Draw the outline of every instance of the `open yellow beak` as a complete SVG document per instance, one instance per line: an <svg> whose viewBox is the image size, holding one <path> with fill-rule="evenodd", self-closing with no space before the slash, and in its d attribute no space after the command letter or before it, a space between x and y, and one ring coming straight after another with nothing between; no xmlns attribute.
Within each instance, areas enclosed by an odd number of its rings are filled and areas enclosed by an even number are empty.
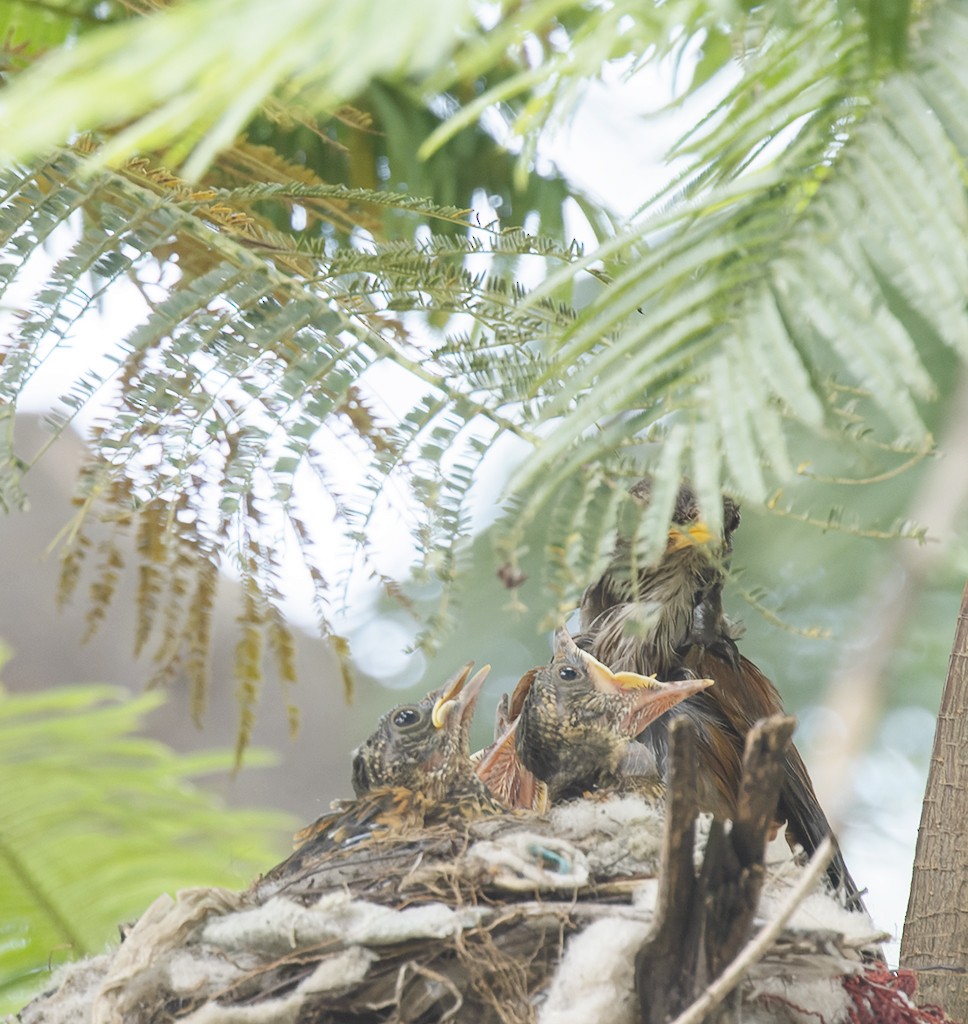
<svg viewBox="0 0 968 1024"><path fill-rule="evenodd" d="M690 546L702 546L707 545L715 538L705 521L699 520L689 525L682 527L674 527L669 530L667 551L677 551Z"/></svg>
<svg viewBox="0 0 968 1024"><path fill-rule="evenodd" d="M647 676L628 671L614 672L587 652L582 651L581 656L586 668L589 677L596 690L603 693L617 693L623 691L642 689L658 689L662 686L654 676Z"/></svg>
<svg viewBox="0 0 968 1024"><path fill-rule="evenodd" d="M706 678L682 680L675 682L655 682L646 690L640 690L633 698L624 722L623 727L630 736L637 735L659 717L684 700L714 684L713 680Z"/></svg>
<svg viewBox="0 0 968 1024"><path fill-rule="evenodd" d="M432 722L435 728L439 729L444 727L446 723L452 708L458 703L454 700L445 701L439 698L432 710Z"/></svg>
<svg viewBox="0 0 968 1024"><path fill-rule="evenodd" d="M474 663L469 661L446 683L432 710L432 723L435 728L439 729L444 727L454 709L462 706L466 706L476 699L490 670L490 665L484 666L467 682Z"/></svg>

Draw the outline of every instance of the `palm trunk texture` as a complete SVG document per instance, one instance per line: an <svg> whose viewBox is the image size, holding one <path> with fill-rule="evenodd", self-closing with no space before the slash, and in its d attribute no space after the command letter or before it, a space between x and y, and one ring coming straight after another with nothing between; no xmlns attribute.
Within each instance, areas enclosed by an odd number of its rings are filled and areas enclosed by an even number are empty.
<svg viewBox="0 0 968 1024"><path fill-rule="evenodd" d="M960 1021L968 1021L968 585L963 596L937 724L915 856L913 876L901 947L901 966L915 971L918 979L918 1002L942 1005L949 1016Z"/></svg>

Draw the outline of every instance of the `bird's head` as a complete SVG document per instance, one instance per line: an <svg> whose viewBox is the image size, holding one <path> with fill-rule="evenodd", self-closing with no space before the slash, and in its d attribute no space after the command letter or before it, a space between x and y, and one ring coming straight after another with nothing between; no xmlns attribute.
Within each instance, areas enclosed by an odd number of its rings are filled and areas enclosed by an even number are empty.
<svg viewBox="0 0 968 1024"><path fill-rule="evenodd" d="M587 588L581 602L581 628L593 641L592 651L610 664L663 673L671 668L675 653L691 633L696 605L719 593L731 552L732 536L740 521L739 506L729 496L723 499L722 532L714 532L702 514L693 489L684 483L677 492L664 550L655 558L639 550L636 538L640 523L654 496L652 478L645 478L633 486L621 517L617 544L610 563L601 577Z"/></svg>
<svg viewBox="0 0 968 1024"><path fill-rule="evenodd" d="M382 716L374 733L354 752L352 778L357 797L378 787L399 786L424 792L428 796L443 798L453 780L472 775L469 757L469 730L477 700L491 667L487 665L471 676L473 662L468 662L442 686L415 703L398 705Z"/></svg>
<svg viewBox="0 0 968 1024"><path fill-rule="evenodd" d="M514 741L519 760L535 777L547 784L552 802L578 795L586 790L626 784L626 766L633 765L632 774L660 779L657 765L646 758L630 758L630 753L641 747L634 739L646 726L684 699L710 685L710 680L689 679L668 684L633 672L615 672L578 647L565 629L559 629L555 637L555 651L550 663L533 672L516 725Z"/></svg>
<svg viewBox="0 0 968 1024"><path fill-rule="evenodd" d="M695 492L688 483L683 483L679 489L673 509L666 550L667 554L690 549L698 549L721 558L727 556L732 547L732 535L741 522L740 509L736 501L727 495L723 496L722 530L715 534L703 516ZM651 477L645 477L630 488L629 494L639 509L644 509L651 501L653 486Z"/></svg>
<svg viewBox="0 0 968 1024"><path fill-rule="evenodd" d="M661 682L652 676L626 671L614 672L587 652L578 647L566 629L562 627L555 633L555 651L550 664L537 672L538 687L552 688L559 713L576 722L584 722L586 726L609 731L618 737L630 739L642 732L649 724L687 698L711 685L713 680L692 678L671 682Z"/></svg>

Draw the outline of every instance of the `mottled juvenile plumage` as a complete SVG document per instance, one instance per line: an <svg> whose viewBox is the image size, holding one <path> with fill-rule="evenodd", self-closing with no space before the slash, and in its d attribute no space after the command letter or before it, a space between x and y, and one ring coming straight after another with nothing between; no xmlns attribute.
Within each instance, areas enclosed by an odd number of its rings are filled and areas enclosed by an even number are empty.
<svg viewBox="0 0 968 1024"><path fill-rule="evenodd" d="M740 521L739 507L730 498L723 497L723 533L716 538L701 517L694 491L685 484L678 491L666 548L657 562L632 565L630 541L620 535L612 561L600 578L586 589L580 608L581 633L575 637L576 643L614 671L629 671L670 680L690 675L716 678L701 660L708 646L718 646L726 624L721 609L721 592L734 532ZM688 715L698 728L702 768L700 784L704 809L727 818L734 816L747 724L740 733L731 723L720 704L720 694L712 691L698 696L672 713ZM664 770L670 715L639 736ZM646 507L651 497L651 481L645 478L630 489L631 498Z"/></svg>
<svg viewBox="0 0 968 1024"><path fill-rule="evenodd" d="M444 685L416 703L398 705L382 716L374 733L354 752L352 778L356 800L340 802L338 808L295 835L298 848L313 842L315 849L342 845L388 834L395 834L456 817L470 817L503 811L474 772L469 756L469 729L476 703L490 667L484 667L468 680L474 663L468 663Z"/></svg>
<svg viewBox="0 0 968 1024"><path fill-rule="evenodd" d="M520 712L513 727L514 750L522 766L546 785L551 803L575 797L592 790L638 790L657 797L663 792L661 772L650 749L633 740L645 727L676 704L709 685L709 680L687 679L669 684L632 673L614 674L576 646L565 629L560 629L555 636L555 652L551 663L525 676L523 700L519 689Z"/></svg>
<svg viewBox="0 0 968 1024"><path fill-rule="evenodd" d="M746 734L757 720L782 712L782 701L774 685L737 649L735 631L722 612L721 593L734 531L740 523L739 507L729 497L724 498L722 535L714 537L701 519L694 492L686 485L678 493L668 545L659 562L630 569L629 542L620 539L612 564L582 597L580 646L615 671L630 671L674 679L683 674L712 678L716 685L677 708L674 713L687 715L697 726L704 809L726 817L734 816ZM831 830L798 751L791 743L786 762L786 782L781 792L778 816L787 822L789 835L810 854ZM658 721L639 737L662 766L665 761L669 718ZM857 889L838 851L828 871L832 882L854 900ZM648 503L651 487L647 480L636 485L631 493L637 501Z"/></svg>
<svg viewBox="0 0 968 1024"><path fill-rule="evenodd" d="M443 686L416 703L399 705L382 716L375 731L354 753L352 778L355 794L360 796L378 786L401 786L423 792L429 799L441 802L485 792L473 771L469 759L469 730L478 698L490 666L480 669L468 682L473 663L468 663Z"/></svg>

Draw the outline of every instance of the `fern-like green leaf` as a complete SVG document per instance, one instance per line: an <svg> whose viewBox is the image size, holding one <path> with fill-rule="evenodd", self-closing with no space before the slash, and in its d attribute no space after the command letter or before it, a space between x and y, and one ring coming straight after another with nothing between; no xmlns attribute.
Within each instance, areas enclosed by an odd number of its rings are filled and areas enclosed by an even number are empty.
<svg viewBox="0 0 968 1024"><path fill-rule="evenodd" d="M278 813L226 810L189 780L232 765L231 753L176 754L161 744L136 736L146 714L163 699L158 693L134 698L108 687L77 686L28 696L0 692L0 939L0 1012L16 1010L46 979L52 966L74 957L97 953L117 937L117 925L135 919L160 893L194 885L243 886L278 858L289 822Z"/></svg>
<svg viewBox="0 0 968 1024"><path fill-rule="evenodd" d="M356 94L373 76L386 75L406 76L426 70L448 54L471 13L467 0L428 3L424 9L409 8L405 15L397 5L381 0L363 10L331 0L281 0L268 20L259 0L203 0L104 28L63 49L16 81L16 90L0 102L0 132L7 141L6 158L31 158L66 140L70 132L131 121L97 157L98 162L120 160L144 148L164 146L171 166L185 162L189 178L206 169L218 152L230 144L273 89L282 86L289 97L318 109L333 109ZM375 23L384 26L386 45L362 51L356 45L360 28ZM258 38L258 63L240 62L237 57ZM78 90L81 78L89 85Z"/></svg>
<svg viewBox="0 0 968 1024"><path fill-rule="evenodd" d="M453 616L468 524L468 496L482 460L510 450L513 464L500 546L512 580L527 536L546 544L541 585L561 615L609 552L624 488L649 468L657 473L656 502L633 528L640 555L661 544L672 491L684 473L693 476L705 514L717 522L720 488L785 509L778 495L822 447L821 473L840 479L891 474L930 451L938 349L968 357L967 65L968 7L960 0L924 7L912 32L903 3L879 21L871 4L810 0L778 5L531 0L498 13L454 0L422 26L418 9L288 1L270 13L252 0L203 0L93 31L24 73L0 97L9 152L43 154L28 168L11 162L0 184L0 288L19 297L0 371L0 399L16 403L53 350L70 343L101 303L140 288L144 318L68 388L50 422L56 431L85 410L99 409L74 521L66 528L62 595L88 581L96 626L112 595L126 536L135 540L127 565L140 576L137 646L155 650L163 677L185 668L203 708L208 618L220 571L233 567L246 588L238 656L246 733L266 651L291 675L288 639L280 623L282 546L294 536L310 560L333 531L358 548L356 562L406 607L413 596L385 571L371 530L393 495L418 549L418 586L444 586L426 641ZM498 190L503 224L461 218L474 190L490 196L491 166L462 163L460 126L521 133L517 180L532 173L542 131L565 118L591 78L634 73L665 57L677 62L695 100L702 82L714 98L673 149L685 168L619 230L586 200L589 222L605 228L596 248L537 236L508 179ZM385 124L407 105L424 107L418 135L451 118L425 145L461 168L467 194L408 195L402 166L416 173L415 151L375 159L368 118ZM351 567L307 564L325 633ZM16 502L19 472L31 465L8 436L1 450L11 463L0 496ZM38 245L50 244L54 268L35 286L27 267ZM298 486L308 478L328 514L308 517ZM197 186L158 162L158 151L189 175L212 169ZM340 157L316 167L308 137ZM808 521L856 530L855 520L815 515ZM244 71L236 58L241 37L254 48ZM332 111L344 100L362 103L349 118ZM64 150L66 131L96 127ZM52 103L50 120L35 117L36 103ZM112 87L131 68L131 91ZM346 145L345 121L360 133Z"/></svg>
<svg viewBox="0 0 968 1024"><path fill-rule="evenodd" d="M589 460L606 459L624 430L644 434L673 418L686 439L675 474L701 465L707 495L722 481L730 490L762 501L774 486L789 480L800 457L789 449L794 424L832 434L841 415L825 383L829 377L857 389L865 423L882 423L882 440L890 446L928 451L933 443L921 407L935 392L914 332L926 326L963 355L968 329L963 303L966 249L964 179L951 171L968 163L964 140L942 129L954 121L953 106L968 97L968 75L945 41L963 36L968 16L962 3L941 7L911 55L911 67L892 72L862 103L845 103L849 81L863 87L859 23L841 22L823 5L803 5L823 17L762 46L747 69L750 82L780 72L792 56L791 41L795 36L797 69L761 106L738 84L723 102L715 126L690 140L696 168L683 187L689 202L655 207L656 212L585 259L624 260L613 284L582 311L545 364L543 380L563 379L565 386L540 407L539 421L555 427L550 439L524 460L511 484L528 492L522 515L537 518L563 476ZM800 119L797 139L760 169L761 142ZM558 271L531 298L538 301L566 280ZM803 158L812 152L816 179L804 188ZM719 438L722 457L715 459L711 436Z"/></svg>

